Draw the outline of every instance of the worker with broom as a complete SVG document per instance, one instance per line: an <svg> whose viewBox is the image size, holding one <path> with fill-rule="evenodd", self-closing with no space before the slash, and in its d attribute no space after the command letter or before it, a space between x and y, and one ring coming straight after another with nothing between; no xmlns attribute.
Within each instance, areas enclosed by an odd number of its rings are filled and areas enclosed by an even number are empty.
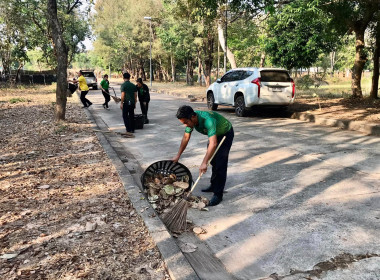
<svg viewBox="0 0 380 280"><path fill-rule="evenodd" d="M111 99L109 91L110 86L109 85L110 83L108 79L108 75L106 73L103 77L103 79L100 83L100 87L102 91L103 97L104 95L105 102L102 104L104 109L109 109L108 103L109 103Z"/></svg>
<svg viewBox="0 0 380 280"><path fill-rule="evenodd" d="M204 192L213 192L214 194L209 203L209 206L216 206L223 200L223 193L227 176L227 169L229 152L233 142L234 134L232 124L225 118L221 115L215 112L201 111L194 111L192 107L183 104L178 110L176 115L180 122L186 126L185 132L182 139L177 155L172 160L177 162L187 146L194 128L201 133L208 136L209 140L207 146L207 150L199 169L200 175L204 174L207 170L207 163L214 153L219 143L225 137L224 141L211 161L212 169L212 175L210 181L210 186L201 190Z"/></svg>

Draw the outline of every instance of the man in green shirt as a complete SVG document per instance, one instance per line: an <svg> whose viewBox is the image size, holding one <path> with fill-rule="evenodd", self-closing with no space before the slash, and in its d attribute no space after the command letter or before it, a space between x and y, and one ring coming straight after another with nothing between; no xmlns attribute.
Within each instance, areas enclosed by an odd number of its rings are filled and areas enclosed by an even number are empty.
<svg viewBox="0 0 380 280"><path fill-rule="evenodd" d="M127 72L123 74L124 83L121 86L121 102L120 107L123 113L123 118L126 129L128 134L134 133L135 126L134 121L134 113L135 105L137 101L137 90L136 86L132 83L130 81L130 74Z"/></svg>
<svg viewBox="0 0 380 280"><path fill-rule="evenodd" d="M219 143L225 135L226 138L211 162L212 168L212 175L210 181L211 185L207 188L201 190L205 192L213 192L214 194L209 203L209 206L216 206L223 200L223 193L227 176L227 169L229 152L233 142L234 134L232 124L225 118L216 112L200 111L194 111L191 106L183 105L177 110L177 117L186 127L178 153L173 159L176 163L187 146L194 128L201 133L208 136L209 139L206 153L199 169L200 174L207 172L207 163L215 151Z"/></svg>
<svg viewBox="0 0 380 280"><path fill-rule="evenodd" d="M110 109L109 108L108 104L110 100L109 87L109 83L108 76L106 73L103 77L103 79L100 83L100 87L102 91L102 93L105 99L105 103L103 103L103 107L106 109Z"/></svg>

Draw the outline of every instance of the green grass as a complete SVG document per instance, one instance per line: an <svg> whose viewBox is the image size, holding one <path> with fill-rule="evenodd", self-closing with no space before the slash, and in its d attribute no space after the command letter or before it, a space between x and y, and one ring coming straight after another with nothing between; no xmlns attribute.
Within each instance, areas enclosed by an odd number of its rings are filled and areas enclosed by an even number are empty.
<svg viewBox="0 0 380 280"><path fill-rule="evenodd" d="M11 98L9 101L9 103L13 104L23 102L28 102L28 100L23 98L21 98L17 97L19 98Z"/></svg>
<svg viewBox="0 0 380 280"><path fill-rule="evenodd" d="M58 134L59 134L65 131L68 127L67 125L63 125L61 124L55 129L55 133Z"/></svg>

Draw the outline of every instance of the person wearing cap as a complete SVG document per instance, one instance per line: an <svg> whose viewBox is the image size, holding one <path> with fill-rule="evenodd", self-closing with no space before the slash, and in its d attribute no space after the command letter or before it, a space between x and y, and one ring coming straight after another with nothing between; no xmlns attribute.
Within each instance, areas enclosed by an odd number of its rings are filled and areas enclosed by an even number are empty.
<svg viewBox="0 0 380 280"><path fill-rule="evenodd" d="M210 186L201 190L204 192L213 192L214 194L209 203L209 206L217 206L223 199L223 193L227 177L228 156L231 148L234 136L234 131L231 122L216 112L202 111L194 111L192 107L183 104L178 110L176 115L180 122L186 126L185 131L177 155L171 160L177 162L186 148L194 129L203 134L208 136L207 150L199 169L200 175L207 171L207 163L214 153L218 145L225 135L226 138L215 155L211 162L212 168L212 175L210 181Z"/></svg>
<svg viewBox="0 0 380 280"><path fill-rule="evenodd" d="M124 123L128 134L134 133L135 127L134 113L135 105L137 101L137 90L136 86L132 83L130 81L130 74L127 72L123 74L124 83L121 86L121 102L120 107L122 111Z"/></svg>
<svg viewBox="0 0 380 280"><path fill-rule="evenodd" d="M100 83L100 87L102 91L102 93L105 99L105 103L102 104L104 109L109 109L108 103L110 102L109 85L108 75L106 73L103 77L103 79Z"/></svg>
<svg viewBox="0 0 380 280"><path fill-rule="evenodd" d="M76 80L68 80L68 82L71 82L75 84L79 83L79 87L81 91L81 94L80 99L83 105L82 109L83 108L86 108L92 105L92 101L91 103L86 97L87 94L89 90L89 88L81 70L78 73L78 79Z"/></svg>
<svg viewBox="0 0 380 280"><path fill-rule="evenodd" d="M148 125L149 121L147 114L148 112L148 108L150 100L150 95L148 86L145 84L143 82L142 78L139 78L135 81L137 82L136 86L138 90L138 99L140 103L140 106L142 114L144 117L144 123Z"/></svg>

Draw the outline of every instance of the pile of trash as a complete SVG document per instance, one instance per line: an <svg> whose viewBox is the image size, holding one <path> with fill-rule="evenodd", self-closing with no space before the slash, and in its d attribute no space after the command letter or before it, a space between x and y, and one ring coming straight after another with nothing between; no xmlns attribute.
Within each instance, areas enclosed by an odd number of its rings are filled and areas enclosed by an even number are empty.
<svg viewBox="0 0 380 280"><path fill-rule="evenodd" d="M147 193L148 199L152 206L157 212L158 214L165 213L165 209L169 209L175 205L183 196L187 195L190 190L189 178L190 177L186 175L179 178L173 173L165 177L163 174L156 174L151 177L146 177L144 182L145 192ZM189 197L190 207L199 209L207 211L206 205L208 204L208 199L204 197L200 196L200 197L190 195Z"/></svg>

